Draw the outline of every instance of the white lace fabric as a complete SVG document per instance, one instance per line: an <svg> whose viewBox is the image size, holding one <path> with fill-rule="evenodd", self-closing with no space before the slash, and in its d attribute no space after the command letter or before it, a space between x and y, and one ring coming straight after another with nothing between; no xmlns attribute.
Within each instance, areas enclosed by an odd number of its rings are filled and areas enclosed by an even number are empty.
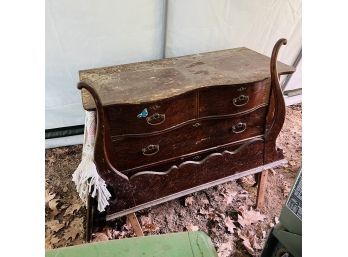
<svg viewBox="0 0 348 257"><path fill-rule="evenodd" d="M72 176L72 180L75 184L80 197L86 205L89 194L91 194L92 197L97 199L98 204L97 208L99 212L105 211L106 206L109 205L108 201L111 196L110 192L107 189L105 181L99 176L94 160L94 153L96 133L96 113L93 111L86 111L83 149L82 154L82 158L81 162L75 171Z"/></svg>

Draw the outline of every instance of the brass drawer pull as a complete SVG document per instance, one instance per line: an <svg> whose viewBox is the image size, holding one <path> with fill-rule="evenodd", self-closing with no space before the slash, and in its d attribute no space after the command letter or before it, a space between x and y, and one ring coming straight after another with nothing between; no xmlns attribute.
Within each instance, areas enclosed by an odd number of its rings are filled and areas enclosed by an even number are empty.
<svg viewBox="0 0 348 257"><path fill-rule="evenodd" d="M194 124L193 123L193 127L197 127L196 128L200 126L201 124L198 122Z"/></svg>
<svg viewBox="0 0 348 257"><path fill-rule="evenodd" d="M234 106L238 107L246 105L249 101L249 96L245 95L240 95L240 96L233 99L233 102Z"/></svg>
<svg viewBox="0 0 348 257"><path fill-rule="evenodd" d="M152 144L142 149L142 151L143 155L147 156L151 156L157 154L159 151L159 145L152 145Z"/></svg>
<svg viewBox="0 0 348 257"><path fill-rule="evenodd" d="M246 129L246 123L239 122L239 123L233 126L232 127L232 132L235 133L241 133L245 131Z"/></svg>
<svg viewBox="0 0 348 257"><path fill-rule="evenodd" d="M165 120L165 114L162 114L156 113L146 118L146 120L149 125L153 125L153 126L162 124Z"/></svg>

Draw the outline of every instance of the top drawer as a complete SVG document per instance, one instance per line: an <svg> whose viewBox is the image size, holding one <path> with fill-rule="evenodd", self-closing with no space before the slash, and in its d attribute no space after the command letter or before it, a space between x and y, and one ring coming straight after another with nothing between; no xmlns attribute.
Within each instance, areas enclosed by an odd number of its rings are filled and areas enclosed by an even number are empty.
<svg viewBox="0 0 348 257"><path fill-rule="evenodd" d="M269 100L270 88L270 79L265 80L253 83L234 85L233 86L229 85L221 86L210 88L200 90L199 95L199 117L209 116L222 115L237 113L249 110L255 107L262 105L267 105Z"/></svg>
<svg viewBox="0 0 348 257"><path fill-rule="evenodd" d="M192 119L196 118L197 111L195 92L189 93L160 101L146 104L128 104L105 107L105 112L109 121L111 136L127 134L137 134L148 133L162 130Z"/></svg>

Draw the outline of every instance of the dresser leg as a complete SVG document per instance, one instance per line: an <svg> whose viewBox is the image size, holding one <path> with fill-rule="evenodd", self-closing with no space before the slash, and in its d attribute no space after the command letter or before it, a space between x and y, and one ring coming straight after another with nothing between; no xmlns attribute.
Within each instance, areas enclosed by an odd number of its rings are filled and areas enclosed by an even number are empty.
<svg viewBox="0 0 348 257"><path fill-rule="evenodd" d="M94 222L95 208L95 199L93 199L89 194L87 202L87 215L86 224L85 237L85 241L89 243L91 241L93 226Z"/></svg>
<svg viewBox="0 0 348 257"><path fill-rule="evenodd" d="M266 171L263 171L259 174L258 179L257 197L256 202L256 208L259 209L263 207L264 205L265 199L265 195L267 184L267 182L268 170L264 170Z"/></svg>
<svg viewBox="0 0 348 257"><path fill-rule="evenodd" d="M256 173L255 175L254 173L255 184L251 187L255 187L258 186L259 183L260 173Z"/></svg>
<svg viewBox="0 0 348 257"><path fill-rule="evenodd" d="M127 224L130 224L134 230L135 234L138 236L144 236L142 229L138 220L135 214L136 213L132 213L127 215Z"/></svg>

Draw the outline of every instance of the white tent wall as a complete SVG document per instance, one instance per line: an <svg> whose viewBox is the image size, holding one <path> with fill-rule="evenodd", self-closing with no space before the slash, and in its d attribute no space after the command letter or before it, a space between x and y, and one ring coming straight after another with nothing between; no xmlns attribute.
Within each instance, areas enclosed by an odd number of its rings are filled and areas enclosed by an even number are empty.
<svg viewBox="0 0 348 257"><path fill-rule="evenodd" d="M283 37L288 39L288 44L280 51L279 58L284 63L293 64L301 48L302 4L300 0L195 0L167 0L167 19L165 24L163 18L165 11L164 7L165 0L150 1L88 0L47 0L46 6L46 129L84 124L84 116L79 91L75 88L78 80L78 70L103 66L162 58L164 27L166 23L165 57L171 57L244 46L269 56L276 41ZM46 140L46 147L82 143L82 136L60 139L52 139Z"/></svg>
<svg viewBox="0 0 348 257"><path fill-rule="evenodd" d="M297 65L296 70L296 71L290 78L287 84L286 83L285 94L287 94L286 91L294 91L300 89L302 89L302 58ZM285 101L287 105L297 104L298 103L302 102L302 92L297 92L297 95L285 96Z"/></svg>
<svg viewBox="0 0 348 257"><path fill-rule="evenodd" d="M163 4L161 0L135 0L131 1L111 0L101 0L97 1L91 0L46 0L46 129L80 125L84 123L84 114L80 94L76 87L78 80L78 70L103 66L157 59L162 58L163 12Z"/></svg>
<svg viewBox="0 0 348 257"><path fill-rule="evenodd" d="M292 75L287 85L285 90L293 90L301 88L302 76L302 60L300 60L296 68L296 72Z"/></svg>
<svg viewBox="0 0 348 257"><path fill-rule="evenodd" d="M301 31L302 13L301 0L261 0L257 1L253 0L191 0L189 1L183 0L168 1L167 39L166 50L166 57L180 56L195 53L211 51L245 46L260 53L270 56L273 47L276 41L283 37L288 39L288 45L282 49L279 55L279 59L288 64L293 64L301 48Z"/></svg>
<svg viewBox="0 0 348 257"><path fill-rule="evenodd" d="M302 46L302 0L262 0L258 1L252 0L192 0L188 1L184 0L168 1L167 28L167 35L165 51L167 57L180 56L190 54L245 46L265 55L270 56L274 45L279 38L287 38L288 44L282 48L279 54L279 60L287 64L293 65L301 50ZM301 96L294 97L286 97L286 101L287 105L301 102ZM295 75L289 82L294 83L295 78L301 73L302 66L299 65ZM297 87L301 88L301 76L296 81ZM285 76L281 78L281 82L285 81Z"/></svg>

